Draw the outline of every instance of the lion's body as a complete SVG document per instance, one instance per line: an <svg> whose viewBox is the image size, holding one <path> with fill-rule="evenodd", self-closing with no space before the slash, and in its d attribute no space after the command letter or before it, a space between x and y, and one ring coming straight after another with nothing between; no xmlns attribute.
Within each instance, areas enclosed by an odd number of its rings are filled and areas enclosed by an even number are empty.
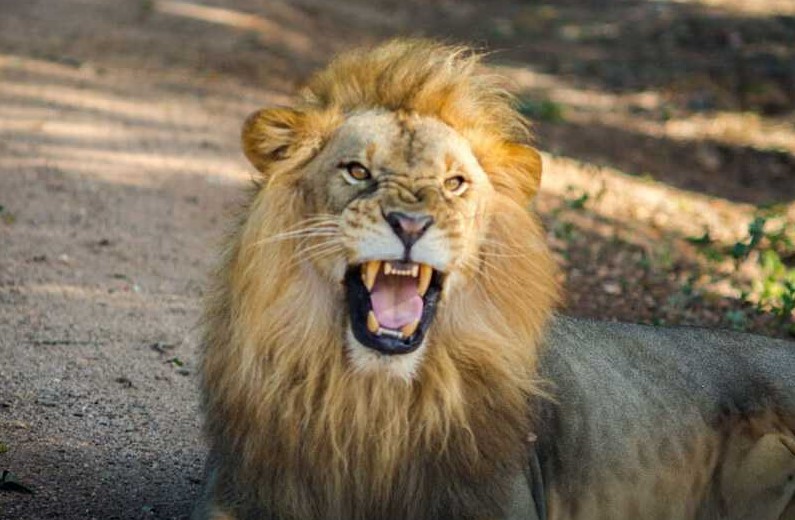
<svg viewBox="0 0 795 520"><path fill-rule="evenodd" d="M296 107L260 111L247 121L243 137L245 153L262 174L228 242L205 307L202 372L203 407L210 450L207 492L195 515L197 519L336 520L498 519L514 516L518 482L529 463L529 437L539 435L538 452L553 519L643 518L647 507L663 517L690 519L711 507L715 485L735 501L755 471L790 471L794 459L778 438L756 435L777 425L791 440L795 355L786 344L764 339L730 340L703 332L698 337L672 341L679 332L629 328L550 319L557 296L556 271L536 218L526 209L540 182L540 159L529 143L524 121L493 79L476 72L477 56L430 42L396 42L341 58L313 79ZM742 453L755 444L762 446L744 467ZM691 480L666 476L697 468ZM538 362L541 343L546 343L540 375ZM754 434L734 435L750 424ZM715 512L728 506L716 498ZM732 344L759 343L742 350Z"/></svg>
<svg viewBox="0 0 795 520"><path fill-rule="evenodd" d="M551 519L716 519L720 518L766 520L795 518L795 452L795 344L752 335L695 328L663 328L560 318L550 327L540 372L555 386L555 402L542 404L537 449L545 477ZM790 502L789 517L781 512Z"/></svg>

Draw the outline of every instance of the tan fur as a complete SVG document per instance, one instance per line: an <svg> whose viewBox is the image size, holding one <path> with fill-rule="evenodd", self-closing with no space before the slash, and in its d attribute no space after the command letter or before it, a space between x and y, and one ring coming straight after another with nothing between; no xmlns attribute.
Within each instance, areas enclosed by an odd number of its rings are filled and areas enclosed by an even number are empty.
<svg viewBox="0 0 795 520"><path fill-rule="evenodd" d="M524 208L541 178L539 156L529 145L525 122L493 79L476 73L478 57L462 49L415 41L402 41L341 57L312 79L296 107L261 111L248 120L243 133L244 150L263 175L228 246L206 306L202 379L206 426L220 483L209 499L234 517L269 515L295 519L432 518L439 507L466 518L499 510L510 489L510 480L525 464L525 438L532 428L528 402L540 392L535 375L537 343L556 297L555 271L536 220ZM443 121L468 142L495 190L481 206L487 240L469 248L483 261L466 269L465 283L444 294L416 377L409 381L353 370L345 349L346 308L342 286L331 279L332 267L344 261L344 251L319 260L302 257L302 240L278 240L310 217L331 212L305 168L352 111L375 108Z"/></svg>

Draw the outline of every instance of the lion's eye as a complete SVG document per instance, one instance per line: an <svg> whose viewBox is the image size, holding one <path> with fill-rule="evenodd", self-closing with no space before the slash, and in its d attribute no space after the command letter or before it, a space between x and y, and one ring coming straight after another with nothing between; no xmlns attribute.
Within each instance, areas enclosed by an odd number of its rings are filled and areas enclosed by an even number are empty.
<svg viewBox="0 0 795 520"><path fill-rule="evenodd" d="M349 162L347 163L343 163L339 165L342 171L343 178L350 184L357 184L368 180L372 178L370 171L363 165L357 162Z"/></svg>
<svg viewBox="0 0 795 520"><path fill-rule="evenodd" d="M458 175L447 178L444 182L444 188L455 195L461 195L467 190L468 184L463 176Z"/></svg>

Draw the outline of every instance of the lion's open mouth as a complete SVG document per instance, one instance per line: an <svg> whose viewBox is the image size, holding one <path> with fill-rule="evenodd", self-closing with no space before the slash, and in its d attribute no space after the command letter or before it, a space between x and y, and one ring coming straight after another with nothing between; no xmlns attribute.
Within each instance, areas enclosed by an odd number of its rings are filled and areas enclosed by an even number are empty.
<svg viewBox="0 0 795 520"><path fill-rule="evenodd" d="M430 324L433 319L441 290L442 274L427 265L418 263L373 260L348 269L345 280L347 288L351 327L355 337L361 344L385 354L402 354L411 352L421 345Z"/></svg>

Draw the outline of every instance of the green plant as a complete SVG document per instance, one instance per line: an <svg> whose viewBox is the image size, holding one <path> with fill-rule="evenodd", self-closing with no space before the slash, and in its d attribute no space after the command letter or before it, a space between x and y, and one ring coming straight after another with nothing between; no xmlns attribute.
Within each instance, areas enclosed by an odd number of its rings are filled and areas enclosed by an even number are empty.
<svg viewBox="0 0 795 520"><path fill-rule="evenodd" d="M728 278L740 294L740 299L756 307L759 312L765 312L774 315L783 327L795 331L793 320L795 309L795 268L787 264L787 259L795 258L795 239L793 235L795 228L788 220L778 229L765 231L769 222L768 218L781 218L771 209L761 211L748 225L748 236L738 241L725 251L735 260L733 272L725 274L724 278ZM719 262L723 260L723 253L706 230L701 237L687 237L687 241L699 247L699 252L711 261ZM734 328L746 328L747 316L741 311L728 311L724 319ZM759 275L752 281L745 278L747 271L742 269L754 258ZM755 250L757 255L750 256Z"/></svg>
<svg viewBox="0 0 795 520"><path fill-rule="evenodd" d="M685 240L692 244L702 246L708 245L713 243L713 239L711 238L709 230L705 230L704 234L699 237L686 237Z"/></svg>
<svg viewBox="0 0 795 520"><path fill-rule="evenodd" d="M758 248L764 237L765 241L759 252L758 261L761 274L760 278L753 283L751 294L755 297L757 309L774 314L781 323L785 326L792 321L795 310L795 268L788 267L782 256L792 255L793 241L790 235L791 225L787 222L777 231L764 233L765 218L757 217L749 226L749 234L751 238L748 244L743 244L749 251L754 248ZM739 249L735 243L735 249Z"/></svg>
<svg viewBox="0 0 795 520"><path fill-rule="evenodd" d="M579 210L584 208L585 204L589 198L589 193L583 193L582 195L573 199L565 199L565 205L571 209Z"/></svg>
<svg viewBox="0 0 795 520"><path fill-rule="evenodd" d="M748 318L746 314L743 310L731 310L726 312L725 317L726 322L730 325L732 329L737 330L743 331L747 329L748 323Z"/></svg>
<svg viewBox="0 0 795 520"><path fill-rule="evenodd" d="M750 238L748 242L740 241L735 243L731 251L731 255L738 260L745 259L754 248L756 248L764 236L764 228L767 220L763 217L757 217L748 225L748 231Z"/></svg>
<svg viewBox="0 0 795 520"><path fill-rule="evenodd" d="M555 237L565 241L569 241L574 238L576 230L574 223L563 221L556 221L552 228Z"/></svg>
<svg viewBox="0 0 795 520"><path fill-rule="evenodd" d="M795 309L795 282L789 280L785 280L783 286L783 291L780 298L781 300L781 305L779 314L782 319L787 319L791 318Z"/></svg>
<svg viewBox="0 0 795 520"><path fill-rule="evenodd" d="M760 265L763 276L756 284L755 288L758 295L758 306L763 309L767 308L781 320L788 320L792 318L792 314L795 309L795 269L789 269L783 262L780 256L776 251L770 249L762 252L760 256Z"/></svg>

